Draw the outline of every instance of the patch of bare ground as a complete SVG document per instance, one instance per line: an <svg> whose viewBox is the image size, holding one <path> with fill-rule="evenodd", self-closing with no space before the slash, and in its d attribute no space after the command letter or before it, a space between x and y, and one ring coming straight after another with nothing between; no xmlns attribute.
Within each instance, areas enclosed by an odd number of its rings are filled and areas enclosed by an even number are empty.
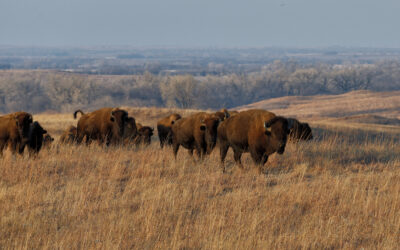
<svg viewBox="0 0 400 250"><path fill-rule="evenodd" d="M56 142L48 149L42 150L37 158L13 156L8 152L0 160L0 248L8 249L57 248L80 249L84 248L187 249L269 249L284 248L288 249L311 248L327 249L342 248L397 249L400 243L400 130L382 125L369 124L370 129L356 123L320 121L312 124L315 140L296 144L289 143L283 155L272 155L264 169L265 174L259 175L248 154L243 155L244 172L234 165L233 152L229 151L226 162L227 173L221 173L218 149L203 161L191 158L183 148L175 161L171 148L160 149L156 140L147 148L126 147L74 146L59 145L57 140L61 130L75 123L71 114L40 114L33 117L56 137ZM145 124L154 125L158 117L177 110L128 108L129 113Z"/></svg>

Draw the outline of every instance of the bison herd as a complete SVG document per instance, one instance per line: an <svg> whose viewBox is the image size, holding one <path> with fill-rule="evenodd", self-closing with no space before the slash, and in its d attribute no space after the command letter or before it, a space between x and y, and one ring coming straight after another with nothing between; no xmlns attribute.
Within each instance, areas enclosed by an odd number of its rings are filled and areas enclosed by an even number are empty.
<svg viewBox="0 0 400 250"><path fill-rule="evenodd" d="M292 141L309 140L313 138L310 126L306 123L302 123L295 119L278 116L271 112L259 109L254 109L240 112L223 109L214 113L199 112L183 118L178 114L172 114L158 121L157 130L161 148L167 145L172 147L173 153L176 158L180 146L187 149L191 156L195 150L198 157L202 159L211 153L218 143L220 151L220 159L223 167L229 147L233 150L235 162L242 168L241 161L242 153L249 152L251 157L260 170L267 161L269 156L274 153L283 154L288 138ZM104 108L88 113L78 110L73 115L76 120L79 113L80 115L77 125L68 127L61 136L59 142L63 144L89 144L95 140L101 145L150 145L154 129L136 122L135 118L129 116L127 111L119 108ZM0 155L8 145L12 152L22 154L26 146L30 154L36 155L43 146L49 144L54 140L38 122L33 120L31 114L24 112L11 113L0 117Z"/></svg>

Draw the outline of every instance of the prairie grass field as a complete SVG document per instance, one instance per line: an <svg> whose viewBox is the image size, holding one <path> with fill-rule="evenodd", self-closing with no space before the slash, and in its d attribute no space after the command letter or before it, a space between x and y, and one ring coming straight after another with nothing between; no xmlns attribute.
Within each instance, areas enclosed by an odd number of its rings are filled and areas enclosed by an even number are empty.
<svg viewBox="0 0 400 250"><path fill-rule="evenodd" d="M102 147L94 143L89 146L65 145L58 144L58 137L68 125L77 124L70 114L34 114L34 120L38 120L56 139L50 148L42 150L37 157L14 156L8 151L0 161L0 249L107 249L114 248L155 249L316 249L398 249L400 242L400 126L360 124L341 121L332 122L321 119L310 121L314 136L312 142L288 143L284 155L272 154L264 168L264 174L259 174L248 154L244 154L242 160L245 170L241 170L234 163L231 149L226 159L227 173L221 173L218 145L210 156L201 161L191 156L181 147L176 161L170 148L161 149L156 135L149 147ZM147 108L125 108L138 122L155 127L158 118L178 110ZM196 110L178 111L185 116Z"/></svg>

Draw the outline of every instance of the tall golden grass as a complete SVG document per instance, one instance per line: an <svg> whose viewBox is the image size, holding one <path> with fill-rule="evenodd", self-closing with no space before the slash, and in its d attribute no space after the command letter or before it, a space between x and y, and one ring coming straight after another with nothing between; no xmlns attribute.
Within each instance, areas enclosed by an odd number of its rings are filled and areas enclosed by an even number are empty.
<svg viewBox="0 0 400 250"><path fill-rule="evenodd" d="M316 248L323 249L340 248L397 249L400 244L400 158L399 131L365 130L361 127L327 126L313 123L315 141L296 144L289 143L283 155L272 155L265 167L265 174L259 174L246 153L243 157L244 172L235 166L231 150L226 159L227 173L222 173L219 163L219 153L217 149L207 158L200 162L181 149L175 162L171 148L160 149L156 138L148 148L102 147L95 144L88 146L73 146L54 144L34 158L16 156L6 153L0 161L0 248L37 249L72 248L199 249L237 249ZM42 114L33 117L57 138L63 129L74 122L70 114ZM150 125L168 110L132 109L129 113L135 113L138 121Z"/></svg>

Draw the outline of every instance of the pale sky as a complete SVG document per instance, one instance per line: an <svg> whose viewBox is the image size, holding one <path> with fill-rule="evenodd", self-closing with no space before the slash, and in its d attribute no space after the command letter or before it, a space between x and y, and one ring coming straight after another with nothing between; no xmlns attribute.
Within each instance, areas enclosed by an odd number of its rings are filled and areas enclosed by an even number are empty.
<svg viewBox="0 0 400 250"><path fill-rule="evenodd" d="M354 47L400 47L400 0L194 0L0 0L0 45L33 46L80 46L119 45L155 47L163 46L192 47L262 47L266 46L305 47L345 46Z"/></svg>

